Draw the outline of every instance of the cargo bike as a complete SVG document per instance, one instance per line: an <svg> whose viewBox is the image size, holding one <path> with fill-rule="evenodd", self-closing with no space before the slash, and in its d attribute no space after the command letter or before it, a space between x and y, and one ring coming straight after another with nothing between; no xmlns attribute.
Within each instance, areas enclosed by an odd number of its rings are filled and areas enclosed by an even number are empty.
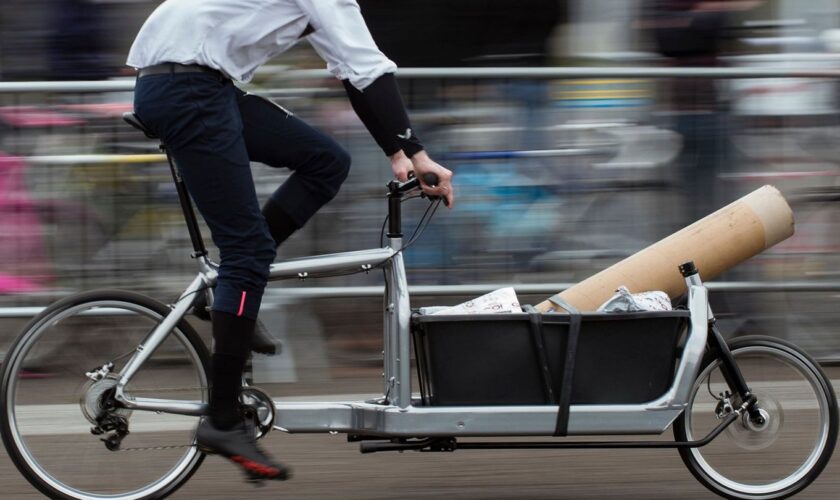
<svg viewBox="0 0 840 500"><path fill-rule="evenodd" d="M809 355L788 342L760 335L725 341L718 328L697 269L689 262L679 267L687 285L682 307L669 312L580 313L566 303L564 312L538 313L528 306L523 313L451 316L435 315L411 308L403 256L441 200L433 200L412 238L403 241L401 202L420 196L418 179L388 185L387 239L381 248L289 260L271 265L271 281L385 270L382 396L362 401L278 402L245 379L239 400L259 439L274 429L289 433L343 433L365 453L411 450L434 452L497 449L615 448L675 448L691 473L706 487L725 498L772 499L794 495L815 480L830 460L837 438L839 408L829 379ZM208 406L208 348L185 318L199 293L211 299L218 268L208 257L187 192L170 157L170 162L200 271L176 301L168 305L134 292L105 290L80 293L57 301L31 321L9 349L3 363L0 396L3 441L14 464L32 485L51 498L90 499L141 499L166 497L185 483L205 458L194 444L195 425ZM643 439L638 436L663 435L671 427L675 439ZM412 358L418 374L412 392Z"/></svg>

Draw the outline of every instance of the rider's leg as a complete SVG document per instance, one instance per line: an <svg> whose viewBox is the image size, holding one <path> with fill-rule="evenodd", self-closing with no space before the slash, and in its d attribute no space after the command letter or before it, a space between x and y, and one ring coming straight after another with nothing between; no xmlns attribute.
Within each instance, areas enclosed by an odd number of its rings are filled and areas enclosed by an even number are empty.
<svg viewBox="0 0 840 500"><path fill-rule="evenodd" d="M331 138L310 126L283 108L262 97L238 91L238 103L243 125L243 133L250 158L273 167L285 167L293 170L293 174L276 191L264 205L262 211L275 241L278 246L296 230L304 225L321 207L334 198L348 174L350 166L350 155Z"/></svg>
<svg viewBox="0 0 840 500"><path fill-rule="evenodd" d="M263 206L262 212L276 246L278 247L295 232L301 227L275 202L270 197Z"/></svg>
<svg viewBox="0 0 840 500"><path fill-rule="evenodd" d="M220 311L213 311L212 320L214 346L211 363L211 379L212 383L209 402L210 418L215 427L224 430L233 428L241 419L237 409L239 391L242 385L241 378L250 353L250 337L254 334L255 320Z"/></svg>
<svg viewBox="0 0 840 500"><path fill-rule="evenodd" d="M238 105L243 125L243 134L250 159L275 167L286 167L294 171L293 175L263 205L262 212L275 245L279 246L304 224L318 209L334 197L349 171L350 157L334 140L312 128L281 107L263 98L237 90ZM253 352L273 355L278 349L279 344L258 321L251 345Z"/></svg>
<svg viewBox="0 0 840 500"><path fill-rule="evenodd" d="M197 433L198 444L204 449L222 454L237 462L252 475L280 479L287 477L287 470L267 457L254 442L252 433L245 432L238 413L238 389L271 263L275 256L275 248L257 200L233 85L229 80L207 73L175 73L139 78L135 90L135 110L145 123L162 137L174 159L192 197L210 229L212 237L220 253L220 265L213 306L213 331L215 342L211 375L210 419L202 422Z"/></svg>
<svg viewBox="0 0 840 500"><path fill-rule="evenodd" d="M301 227L289 216L270 198L263 206L262 213L266 221L270 234L277 248L295 232ZM258 323L252 347L255 352L266 354L275 354L276 346L274 341L265 331L263 326ZM194 314L201 319L210 320L210 314L206 311L207 303L206 295L200 294L194 302Z"/></svg>
<svg viewBox="0 0 840 500"><path fill-rule="evenodd" d="M262 211L275 246L279 246L297 230L322 206L335 196L349 171L350 157L334 140L306 124L283 108L261 97L246 93L236 89L238 104L243 126L243 134L250 159L275 167L287 167L295 172L263 205ZM265 354L275 354L278 344L258 321L251 348L255 352ZM206 299L202 294L194 303L194 314L202 319L209 320L209 314L205 313Z"/></svg>

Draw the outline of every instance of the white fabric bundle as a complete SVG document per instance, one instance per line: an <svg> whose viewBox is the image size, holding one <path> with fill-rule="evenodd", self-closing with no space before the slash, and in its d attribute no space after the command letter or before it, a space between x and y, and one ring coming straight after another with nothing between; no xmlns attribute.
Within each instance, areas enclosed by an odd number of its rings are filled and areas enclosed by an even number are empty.
<svg viewBox="0 0 840 500"><path fill-rule="evenodd" d="M515 292L512 287L505 287L458 305L432 312L431 314L438 315L482 314L522 312L522 310Z"/></svg>
<svg viewBox="0 0 840 500"><path fill-rule="evenodd" d="M614 295L597 309L598 312L622 312L645 311L668 311L672 310L671 301L667 294L661 291L650 291L633 294L624 286L620 286Z"/></svg>

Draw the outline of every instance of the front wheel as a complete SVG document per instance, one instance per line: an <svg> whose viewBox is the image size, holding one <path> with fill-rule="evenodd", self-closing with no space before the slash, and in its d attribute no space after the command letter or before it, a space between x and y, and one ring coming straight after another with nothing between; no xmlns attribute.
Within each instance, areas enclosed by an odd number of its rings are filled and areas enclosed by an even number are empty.
<svg viewBox="0 0 840 500"><path fill-rule="evenodd" d="M799 492L817 478L829 461L836 443L838 428L838 406L830 381L812 358L794 345L774 338L754 336L738 338L730 342L729 347L747 383L757 400L756 404L762 418L751 419L745 414L727 427L725 431L704 447L679 449L681 458L695 477L710 490L726 498L745 499L774 499L785 498ZM723 379L720 359L708 360L694 384L686 409L673 425L677 441L700 440L719 424L719 419L726 411L726 393L731 390ZM735 407L742 403L733 395L732 402Z"/></svg>
<svg viewBox="0 0 840 500"><path fill-rule="evenodd" d="M9 456L27 480L50 498L75 499L115 499L126 500L161 498L171 493L195 471L205 456L193 445L197 418L145 411L132 411L113 404L113 395L118 373L147 336L171 310L167 306L142 295L119 291L95 291L72 296L55 303L30 322L8 351L3 364L0 391L0 431ZM181 320L125 387L126 396L206 402L208 355L205 345L186 321Z"/></svg>

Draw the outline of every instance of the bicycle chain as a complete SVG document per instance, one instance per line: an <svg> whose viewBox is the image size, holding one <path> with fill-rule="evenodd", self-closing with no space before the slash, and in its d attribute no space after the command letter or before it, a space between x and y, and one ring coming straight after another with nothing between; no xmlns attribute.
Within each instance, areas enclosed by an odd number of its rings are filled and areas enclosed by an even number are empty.
<svg viewBox="0 0 840 500"><path fill-rule="evenodd" d="M147 447L133 447L121 448L114 451L121 452L152 451L187 448L195 446L194 444L183 444L181 445L149 446ZM160 388L132 390L130 394L134 394L146 392L182 392L200 390L205 390L202 388L196 387L177 388L174 387L170 388Z"/></svg>
<svg viewBox="0 0 840 500"><path fill-rule="evenodd" d="M140 447L136 447L122 448L116 451L122 452L139 451L163 450L174 449L178 449L192 447L196 445L192 444L185 444L183 445L174 445L160 446Z"/></svg>

